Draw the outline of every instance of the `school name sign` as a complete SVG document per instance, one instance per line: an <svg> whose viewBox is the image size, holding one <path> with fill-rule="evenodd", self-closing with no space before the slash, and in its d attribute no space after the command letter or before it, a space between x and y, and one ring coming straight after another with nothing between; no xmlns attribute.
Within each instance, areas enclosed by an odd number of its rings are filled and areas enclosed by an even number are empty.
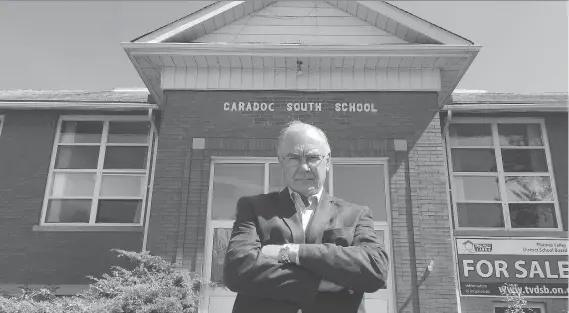
<svg viewBox="0 0 569 313"><path fill-rule="evenodd" d="M461 238L456 240L460 285L460 291L463 296L503 296L515 290L510 290L504 284L517 284L517 288L527 296L550 298L568 297L569 262L567 254L567 239L497 239Z"/></svg>
<svg viewBox="0 0 569 313"><path fill-rule="evenodd" d="M323 108L323 102L288 102L283 105L277 105L273 102L224 102L223 107L224 111L235 112L273 112L277 110L292 112L321 112ZM325 102L325 106L332 105L333 110L337 112L346 112L377 113L378 111L375 103L349 102L336 102L338 103L326 104Z"/></svg>

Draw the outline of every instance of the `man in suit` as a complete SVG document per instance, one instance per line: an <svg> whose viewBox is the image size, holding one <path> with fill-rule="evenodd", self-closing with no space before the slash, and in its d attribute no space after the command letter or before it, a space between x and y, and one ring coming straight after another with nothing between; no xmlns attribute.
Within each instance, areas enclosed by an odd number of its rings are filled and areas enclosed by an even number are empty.
<svg viewBox="0 0 569 313"><path fill-rule="evenodd" d="M331 163L331 153L328 141L323 131L311 125L296 121L289 124L279 135L278 156L286 188L280 192L243 197L238 200L236 217L224 262L224 282L229 289L238 293L233 308L233 313L365 313L363 293L372 293L386 286L388 267L388 257L374 230L370 208L350 203L329 195L322 189Z"/></svg>

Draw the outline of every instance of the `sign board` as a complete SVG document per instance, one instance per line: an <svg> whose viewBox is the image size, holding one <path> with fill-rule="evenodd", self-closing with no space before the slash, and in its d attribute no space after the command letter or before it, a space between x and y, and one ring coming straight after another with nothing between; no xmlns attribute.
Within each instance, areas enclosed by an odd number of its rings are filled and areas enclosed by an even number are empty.
<svg viewBox="0 0 569 313"><path fill-rule="evenodd" d="M254 102L232 101L223 103L223 110L230 112L273 112L280 109L281 110L291 112L319 112L323 111L323 102L288 102L281 106L277 106L272 102ZM338 112L347 112L354 113L358 112L363 113L377 113L378 111L375 103L359 102L339 102L335 103L324 103L324 107L330 107L331 110Z"/></svg>
<svg viewBox="0 0 569 313"><path fill-rule="evenodd" d="M566 298L568 294L569 263L567 252L568 241L564 239L505 239L456 238L461 296L502 296L509 292L504 284L516 284L526 296L552 298L562 297Z"/></svg>

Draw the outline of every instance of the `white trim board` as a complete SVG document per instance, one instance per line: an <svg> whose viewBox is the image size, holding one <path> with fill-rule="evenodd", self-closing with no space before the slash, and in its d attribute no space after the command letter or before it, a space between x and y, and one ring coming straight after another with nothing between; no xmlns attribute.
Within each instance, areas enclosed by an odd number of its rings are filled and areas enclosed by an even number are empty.
<svg viewBox="0 0 569 313"><path fill-rule="evenodd" d="M306 70L299 74L296 69L287 69L283 70L272 68L253 69L225 68L189 68L163 67L161 77L161 90L168 90L293 90L312 91L343 90L396 91L437 91L441 89L440 73L438 69L321 69L314 69Z"/></svg>
<svg viewBox="0 0 569 313"><path fill-rule="evenodd" d="M120 111L157 109L159 107L155 104L141 103L126 103L104 102L91 102L87 103L77 102L67 102L63 101L59 102L45 101L41 101L0 101L0 109L20 109L24 110L35 109L45 109L49 110L53 109L74 110L91 110L114 111Z"/></svg>

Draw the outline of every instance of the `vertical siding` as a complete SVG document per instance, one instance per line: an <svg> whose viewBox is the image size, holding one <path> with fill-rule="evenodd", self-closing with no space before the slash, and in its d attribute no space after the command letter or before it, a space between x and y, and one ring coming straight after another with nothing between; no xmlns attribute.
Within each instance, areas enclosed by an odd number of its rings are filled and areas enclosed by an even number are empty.
<svg viewBox="0 0 569 313"><path fill-rule="evenodd" d="M324 2L279 1L249 15L244 17L193 41L195 42L256 43L280 44L284 43L305 44L395 44L408 43L396 36L358 18L355 11L351 14L347 13Z"/></svg>
<svg viewBox="0 0 569 313"><path fill-rule="evenodd" d="M438 91L441 87L440 73L439 69L411 69L335 68L331 62L329 68L324 67L313 69L305 69L302 75L298 75L296 69L272 68L235 68L213 67L202 68L186 67L181 68L175 67L163 67L162 72L161 86L162 90L272 90L276 89L285 90L366 90L377 91L381 90L388 91Z"/></svg>

